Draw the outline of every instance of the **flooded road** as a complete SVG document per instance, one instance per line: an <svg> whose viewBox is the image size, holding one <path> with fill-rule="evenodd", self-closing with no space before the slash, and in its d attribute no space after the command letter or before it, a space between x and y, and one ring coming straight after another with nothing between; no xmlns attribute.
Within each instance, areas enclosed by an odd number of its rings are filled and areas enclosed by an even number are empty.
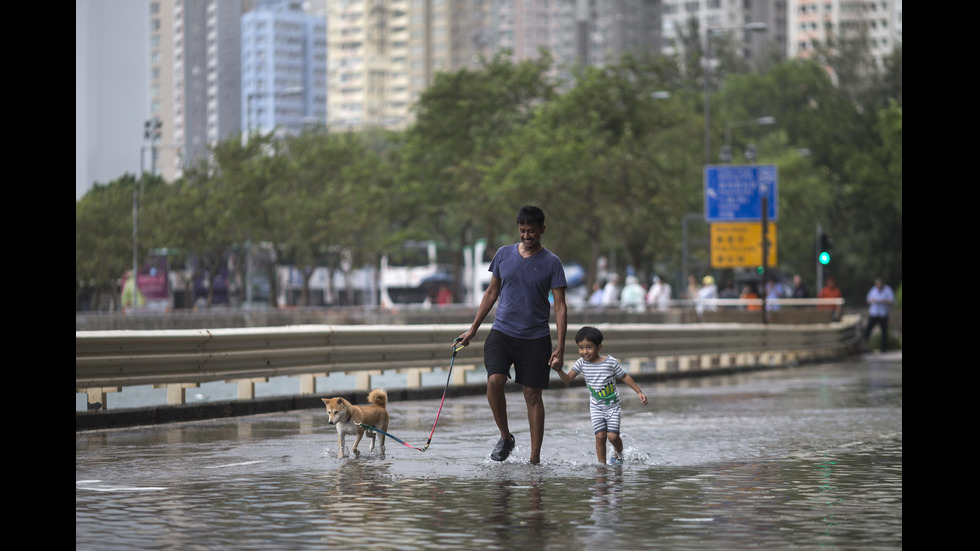
<svg viewBox="0 0 980 551"><path fill-rule="evenodd" d="M622 428L627 460L623 466L596 465L586 389L555 384L545 394L547 417L541 466L528 465L529 444L523 399L519 393L507 394L511 423L518 444L508 461L495 463L488 458L497 436L484 396L447 399L429 448L424 453L388 439L385 455L368 452L365 440L359 457L338 458L335 428L327 424L325 409L180 424L76 433L76 549L193 549L278 550L341 547L352 549L569 549L587 546L605 549L731 549L902 548L902 361L899 355L870 355L843 362L721 376L640 384L651 403L646 407L625 387ZM420 448L426 443L440 403L436 401L391 402L389 433Z"/></svg>

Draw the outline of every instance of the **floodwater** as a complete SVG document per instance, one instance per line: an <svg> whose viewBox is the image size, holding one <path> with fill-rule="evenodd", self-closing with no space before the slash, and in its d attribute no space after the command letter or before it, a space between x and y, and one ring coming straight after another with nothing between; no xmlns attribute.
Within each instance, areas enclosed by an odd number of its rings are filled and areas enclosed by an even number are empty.
<svg viewBox="0 0 980 551"><path fill-rule="evenodd" d="M526 413L520 393L507 394L517 447L507 462L493 462L488 457L497 437L484 396L447 399L433 434L439 401L392 402L390 434L421 448L432 432L431 446L422 452L389 439L384 454L369 451L366 438L357 457L338 458L336 433L321 409L180 424L76 433L76 550L151 549L209 550L374 549L545 549L664 550L868 548L902 549L902 361L899 355L869 355L843 362L702 378L641 384L651 403L643 407L630 389L624 386L623 436L627 457L623 466L597 465L585 389L558 384L544 394L547 413L542 465L530 466Z"/></svg>

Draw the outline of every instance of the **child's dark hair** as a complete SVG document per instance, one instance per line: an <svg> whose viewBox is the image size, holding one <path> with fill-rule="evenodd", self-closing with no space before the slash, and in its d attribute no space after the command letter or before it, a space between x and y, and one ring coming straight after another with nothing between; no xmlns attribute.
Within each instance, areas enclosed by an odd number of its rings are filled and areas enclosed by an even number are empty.
<svg viewBox="0 0 980 551"><path fill-rule="evenodd" d="M583 340L587 340L597 345L601 345L603 338L603 333L598 329L591 326L585 326L578 331L575 337L575 342L580 344Z"/></svg>

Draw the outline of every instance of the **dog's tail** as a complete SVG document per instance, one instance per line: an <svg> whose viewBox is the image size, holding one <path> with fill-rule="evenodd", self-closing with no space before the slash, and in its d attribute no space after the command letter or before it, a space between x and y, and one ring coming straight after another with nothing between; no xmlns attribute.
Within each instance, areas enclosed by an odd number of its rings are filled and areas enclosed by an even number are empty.
<svg viewBox="0 0 980 551"><path fill-rule="evenodd" d="M388 401L386 391L382 389L374 389L369 393L368 397L368 401L378 406L382 407L386 407Z"/></svg>

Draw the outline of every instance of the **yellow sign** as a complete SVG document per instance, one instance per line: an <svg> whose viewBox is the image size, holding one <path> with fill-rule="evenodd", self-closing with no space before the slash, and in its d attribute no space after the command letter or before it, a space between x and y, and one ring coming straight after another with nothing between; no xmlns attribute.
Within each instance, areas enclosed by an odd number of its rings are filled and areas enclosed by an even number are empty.
<svg viewBox="0 0 980 551"><path fill-rule="evenodd" d="M716 268L735 268L744 267L753 268L762 265L762 222L732 222L730 223L712 223L710 228L711 250L711 267ZM769 244L767 265L775 267L777 256L776 224L769 222L767 226L767 237Z"/></svg>

